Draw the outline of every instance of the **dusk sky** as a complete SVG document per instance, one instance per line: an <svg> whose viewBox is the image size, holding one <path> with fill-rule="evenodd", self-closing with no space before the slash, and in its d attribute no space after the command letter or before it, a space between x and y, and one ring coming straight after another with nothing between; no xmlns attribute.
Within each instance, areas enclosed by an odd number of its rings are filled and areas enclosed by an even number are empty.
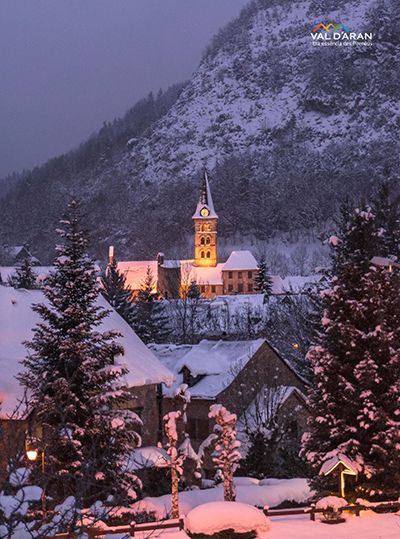
<svg viewBox="0 0 400 539"><path fill-rule="evenodd" d="M0 155L0 176L34 166L77 145L105 122L120 116L139 99L148 93L188 78L195 68L206 45L213 34L240 11L248 0L1 0L0 5L0 118L1 132Z"/></svg>

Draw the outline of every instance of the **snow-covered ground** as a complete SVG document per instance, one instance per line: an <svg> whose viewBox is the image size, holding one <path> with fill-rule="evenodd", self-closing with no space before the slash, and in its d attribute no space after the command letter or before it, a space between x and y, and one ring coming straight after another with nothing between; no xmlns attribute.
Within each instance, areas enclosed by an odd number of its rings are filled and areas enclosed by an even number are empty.
<svg viewBox="0 0 400 539"><path fill-rule="evenodd" d="M285 480L271 479L262 481L257 484L236 484L237 501L260 507L267 505L271 507L277 506L286 500L290 500L300 503L306 504L310 494L310 490L308 485L306 479L297 478ZM204 503L219 501L223 501L223 488L221 486L208 489L187 491L179 493L179 499L180 511L182 515L187 515L190 510ZM134 504L134 510L139 512L142 511L155 512L156 519L163 519L170 513L171 507L171 495L165 495L158 497L147 497L139 501Z"/></svg>
<svg viewBox="0 0 400 539"><path fill-rule="evenodd" d="M399 539L400 535L400 516L393 514L378 515L370 511L362 513L361 517L345 514L346 522L338 525L329 525L322 523L318 520L315 522L310 521L308 516L271 518L271 527L269 539L309 539L312 537L319 539Z"/></svg>
<svg viewBox="0 0 400 539"><path fill-rule="evenodd" d="M364 512L361 517L357 517L346 514L347 522L336 525L328 525L324 524L319 521L311 522L307 516L285 517L277 517L271 519L271 525L268 537L270 539L308 539L312 538L319 539L400 539L400 516L393 514L378 515L371 512ZM161 539L185 539L189 536L184 531L169 530L156 535ZM134 536L140 539L145 539L148 535L148 531L147 534L138 534ZM107 536L110 539L118 539L117 535Z"/></svg>

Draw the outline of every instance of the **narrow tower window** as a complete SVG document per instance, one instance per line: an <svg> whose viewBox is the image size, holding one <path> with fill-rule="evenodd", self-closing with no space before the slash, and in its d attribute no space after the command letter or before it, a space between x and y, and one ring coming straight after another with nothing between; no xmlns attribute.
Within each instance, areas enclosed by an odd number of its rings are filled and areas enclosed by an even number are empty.
<svg viewBox="0 0 400 539"><path fill-rule="evenodd" d="M208 259L209 257L210 259L211 255L210 250L209 252L208 250L206 255Z"/></svg>

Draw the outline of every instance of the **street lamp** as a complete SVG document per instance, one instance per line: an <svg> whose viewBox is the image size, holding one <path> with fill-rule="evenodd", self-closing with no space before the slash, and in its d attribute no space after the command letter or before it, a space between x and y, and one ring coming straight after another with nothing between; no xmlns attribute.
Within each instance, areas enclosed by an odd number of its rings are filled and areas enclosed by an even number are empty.
<svg viewBox="0 0 400 539"><path fill-rule="evenodd" d="M40 455L41 461L41 468L42 474L44 477L45 469L45 453L43 448L41 449L35 444L35 440L27 438L26 441L26 448L25 450L27 459L31 462L37 462ZM41 500L43 519L46 515L46 496L44 487L43 486L41 496Z"/></svg>

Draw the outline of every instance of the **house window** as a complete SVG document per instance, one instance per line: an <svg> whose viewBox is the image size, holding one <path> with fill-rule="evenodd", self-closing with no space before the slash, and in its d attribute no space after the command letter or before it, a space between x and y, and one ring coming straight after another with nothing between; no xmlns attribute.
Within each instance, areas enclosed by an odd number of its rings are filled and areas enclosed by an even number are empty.
<svg viewBox="0 0 400 539"><path fill-rule="evenodd" d="M244 284L240 283L238 285L238 292L241 293L243 292L243 285Z"/></svg>
<svg viewBox="0 0 400 539"><path fill-rule="evenodd" d="M188 433L190 438L198 440L203 440L207 438L209 434L209 423L208 419L192 418L188 418Z"/></svg>
<svg viewBox="0 0 400 539"><path fill-rule="evenodd" d="M252 279L253 275L252 271L248 271L248 278L251 279Z"/></svg>
<svg viewBox="0 0 400 539"><path fill-rule="evenodd" d="M239 271L238 274L238 278L241 279L242 279L243 276L241 271Z"/></svg>
<svg viewBox="0 0 400 539"><path fill-rule="evenodd" d="M204 285L200 285L200 289L202 293L205 293L206 289L206 286Z"/></svg>
<svg viewBox="0 0 400 539"><path fill-rule="evenodd" d="M211 285L211 292L214 293L216 292L216 286L215 285Z"/></svg>
<svg viewBox="0 0 400 539"><path fill-rule="evenodd" d="M233 273L234 272L230 271L228 273L228 278L231 279L233 278Z"/></svg>
<svg viewBox="0 0 400 539"><path fill-rule="evenodd" d="M230 284L228 286L228 291L231 292L233 291L233 286L234 285Z"/></svg>
<svg viewBox="0 0 400 539"><path fill-rule="evenodd" d="M248 286L248 292L253 292L253 287L252 283L249 283Z"/></svg>

